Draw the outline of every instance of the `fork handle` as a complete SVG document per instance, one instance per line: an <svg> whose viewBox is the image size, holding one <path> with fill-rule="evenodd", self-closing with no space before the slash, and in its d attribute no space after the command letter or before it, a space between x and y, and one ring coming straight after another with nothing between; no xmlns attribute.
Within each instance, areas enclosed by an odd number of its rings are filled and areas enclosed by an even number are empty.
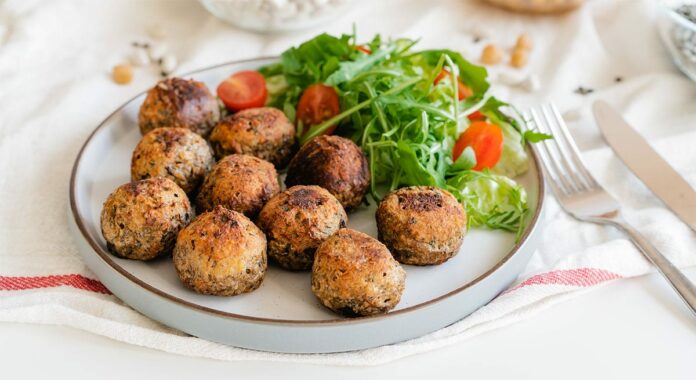
<svg viewBox="0 0 696 380"><path fill-rule="evenodd" d="M614 220L612 224L624 231L643 254L658 270L670 284L688 306L694 315L696 315L696 285L684 275L684 273L675 266L634 228L626 222Z"/></svg>

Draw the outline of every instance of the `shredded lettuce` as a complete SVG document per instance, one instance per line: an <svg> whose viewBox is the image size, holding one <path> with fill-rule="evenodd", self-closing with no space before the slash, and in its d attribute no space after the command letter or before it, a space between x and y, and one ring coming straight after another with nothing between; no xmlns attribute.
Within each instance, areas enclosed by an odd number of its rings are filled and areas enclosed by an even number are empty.
<svg viewBox="0 0 696 380"><path fill-rule="evenodd" d="M484 226L493 229L500 229L511 232L515 232L519 235L522 231L524 219L528 209L526 191L510 178L485 171L469 171L461 172L461 173L449 179L447 185L450 190L457 192L467 207L469 225L473 227Z"/></svg>
<svg viewBox="0 0 696 380"><path fill-rule="evenodd" d="M498 162L492 169L494 173L513 178L524 173L528 170L528 165L529 159L525 147L522 143L522 135L509 123L503 120L499 120L494 116L490 117L491 122L497 125L502 129L503 135L503 146L501 158Z"/></svg>
<svg viewBox="0 0 696 380"><path fill-rule="evenodd" d="M417 41L408 39L384 40L378 35L363 45L370 49L371 54L365 54L356 49L355 34L337 37L323 34L284 52L279 62L262 68L260 72L267 78L270 97L268 104L281 109L294 121L297 103L304 89L311 84L322 83L333 87L339 94L341 113L321 124L297 128L301 144L336 125L335 133L351 138L361 147L368 157L371 177L371 195L377 202L381 197L380 190L390 191L403 186L422 185L435 186L449 190L462 202L468 213L470 225L515 232L522 231L527 205L525 190L511 178L527 171L528 159L525 149L525 137L539 138L522 132L516 120L502 111L508 104L486 95L489 88L486 69L468 62L457 52L450 50L412 51ZM452 157L452 148L457 138L470 124L466 116L478 110L503 129L503 156L491 171L473 171L476 161L474 151L468 147L455 162ZM458 100L457 76L474 94L463 101ZM450 72L449 76L435 84L434 80L443 68Z"/></svg>

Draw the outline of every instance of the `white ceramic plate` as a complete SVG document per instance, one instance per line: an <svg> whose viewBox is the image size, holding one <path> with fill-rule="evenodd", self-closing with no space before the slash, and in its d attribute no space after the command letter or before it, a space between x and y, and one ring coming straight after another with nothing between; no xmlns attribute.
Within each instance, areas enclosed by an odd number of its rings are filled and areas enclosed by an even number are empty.
<svg viewBox="0 0 696 380"><path fill-rule="evenodd" d="M407 340L436 330L459 320L487 303L509 285L525 266L534 249L543 197L543 181L533 152L530 171L518 180L527 190L530 204L529 223L519 242L515 243L514 234L477 229L469 231L459 254L442 265L427 267L404 266L407 272L406 289L401 301L393 311L385 315L348 319L340 317L321 306L310 291L310 273L288 272L271 265L262 286L252 293L233 297L203 296L187 289L179 282L170 257L146 263L118 258L108 253L100 229L100 214L103 202L116 187L129 181L131 153L141 137L137 124L137 112L144 98L142 93L118 109L103 122L86 141L73 167L70 191L71 213L70 222L81 253L87 264L114 294L142 313L163 323L199 337L240 347L281 352L337 352L367 348ZM204 82L213 89L227 76L236 71L255 68L273 62L273 57L220 65L185 75ZM349 215L349 227L365 232L376 237L373 204Z"/></svg>

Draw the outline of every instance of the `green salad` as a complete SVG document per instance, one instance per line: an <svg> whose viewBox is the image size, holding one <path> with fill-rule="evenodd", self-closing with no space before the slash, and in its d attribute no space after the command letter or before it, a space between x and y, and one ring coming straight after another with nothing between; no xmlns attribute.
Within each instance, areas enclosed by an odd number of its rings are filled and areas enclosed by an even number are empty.
<svg viewBox="0 0 696 380"><path fill-rule="evenodd" d="M486 69L468 62L457 52L450 50L414 50L417 41L406 39L384 40L378 35L366 44L357 44L355 34L337 37L322 34L283 53L279 62L266 66L259 70L266 80L268 91L268 105L281 109L297 126L297 137L301 144L324 133L333 133L350 138L362 148L368 158L371 178L371 197L377 202L387 192L403 186L423 185L444 188L456 196L465 207L470 225L521 233L528 208L526 191L512 179L527 170L529 159L524 148L527 141L534 142L550 136L522 130L508 104L488 95L489 85Z"/></svg>

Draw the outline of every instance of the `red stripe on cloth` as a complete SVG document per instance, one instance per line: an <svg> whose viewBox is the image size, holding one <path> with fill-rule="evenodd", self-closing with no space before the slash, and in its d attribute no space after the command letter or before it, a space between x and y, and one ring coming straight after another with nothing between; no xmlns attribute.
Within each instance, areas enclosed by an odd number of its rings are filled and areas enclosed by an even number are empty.
<svg viewBox="0 0 696 380"><path fill-rule="evenodd" d="M558 270L535 275L504 292L504 294L524 287L535 285L563 285L581 287L590 287L608 281L616 279L623 278L623 276L603 269L595 268L581 268L577 269Z"/></svg>
<svg viewBox="0 0 696 380"><path fill-rule="evenodd" d="M9 291L59 287L62 286L70 286L77 289L85 290L103 294L112 294L100 281L88 278L78 274L68 274L66 275L54 275L44 276L22 277L0 276L0 290Z"/></svg>
<svg viewBox="0 0 696 380"><path fill-rule="evenodd" d="M57 275L25 277L0 276L0 291L9 291L68 286L78 289L90 291L107 295L112 293L98 280L91 279L78 274L68 274L66 275ZM508 293L524 287L536 285L563 285L581 287L588 287L612 280L622 278L622 276L606 270L595 268L581 268L577 269L560 270L534 275L521 283L503 292Z"/></svg>

